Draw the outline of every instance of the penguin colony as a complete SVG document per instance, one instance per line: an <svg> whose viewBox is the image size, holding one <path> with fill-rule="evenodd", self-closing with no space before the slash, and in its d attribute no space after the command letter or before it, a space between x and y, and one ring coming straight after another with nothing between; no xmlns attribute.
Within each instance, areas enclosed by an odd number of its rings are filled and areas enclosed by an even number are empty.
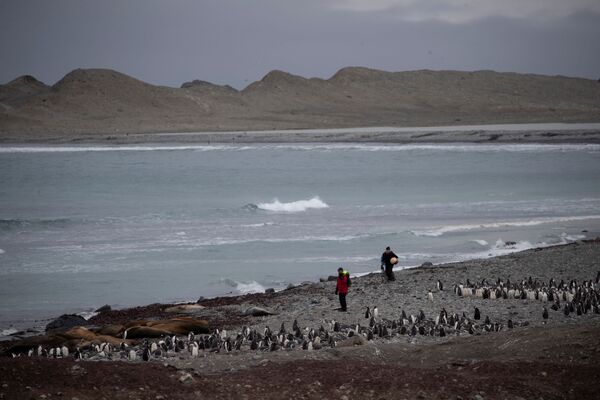
<svg viewBox="0 0 600 400"><path fill-rule="evenodd" d="M45 349L40 346L28 352L28 356L35 356L53 358L74 357L75 359L148 361L168 357L188 356L197 357L204 353L226 353L244 350L270 352L274 351L317 350L326 347L336 347L339 342L358 335L369 341L379 338L386 339L405 336L410 339L416 336L444 337L448 335L476 335L488 332L495 332L505 329L502 323L493 323L487 316L481 324L479 310L476 308L472 319L466 315L450 314L443 308L435 318L428 318L422 310L416 315L408 315L403 309L398 319L379 318L377 307L367 307L365 314L365 324L343 324L335 320L323 321L319 328L301 327L295 319L290 331L283 322L278 330L272 330L267 326L260 332L245 326L239 331L230 336L226 330L216 330L211 334L196 335L191 331L187 337L167 336L157 341L144 340L136 346L129 346L123 342L118 348L107 343L93 345L85 349L77 349L72 353L65 347L53 349ZM509 319L508 328L516 326Z"/></svg>
<svg viewBox="0 0 600 400"><path fill-rule="evenodd" d="M107 343L95 344L85 349L76 349L72 353L66 346L47 349L41 346L29 350L27 355L52 358L72 357L76 359L148 361L168 357L187 355L194 358L207 353L226 353L246 350L267 352L301 350L311 351L327 347L336 347L338 343L354 336L360 336L368 341L404 337L410 339L417 336L444 337L450 335L474 335L511 329L519 325L526 326L527 322L517 323L509 319L506 324L491 321L487 315L481 323L481 311L475 306L472 318L464 314L448 313L444 308L433 318L428 318L421 309L417 315L408 314L402 309L398 319L387 319L380 316L378 307L366 307L364 324L343 324L334 320L324 320L318 329L307 327L301 328L295 319L289 331L283 322L276 332L267 326L261 331L246 326L231 336L224 330L217 329L211 334L196 335L191 331L187 337L167 336L157 341L144 340L136 346L129 346L124 342L116 348ZM581 315L589 312L600 313L600 295L598 287L600 280L600 271L595 279L579 283L575 280L556 282L553 278L546 284L530 277L519 282L498 279L493 285L484 279L479 283L474 283L467 279L466 284L459 283L453 286L454 293L462 297L473 297L485 299L511 299L534 300L552 304L550 308L555 311L562 310L566 316L574 313ZM544 322L549 318L548 309L544 305L542 316ZM442 281L437 281L438 290L443 291ZM432 301L432 292L428 291L428 300ZM13 353L13 358L22 355Z"/></svg>
<svg viewBox="0 0 600 400"><path fill-rule="evenodd" d="M578 316L592 312L600 315L600 270L594 280L585 280L580 283L576 280L571 280L567 283L562 279L559 284L553 277L547 284L531 277L518 282L511 282L509 278L505 281L498 278L495 284L491 284L485 279L478 283L473 283L468 278L466 284L461 283L454 285L454 292L460 297L473 297L485 299L510 299L535 300L545 303L552 303L550 308L555 311L561 310L566 317L575 312ZM543 320L549 319L547 309L544 305Z"/></svg>

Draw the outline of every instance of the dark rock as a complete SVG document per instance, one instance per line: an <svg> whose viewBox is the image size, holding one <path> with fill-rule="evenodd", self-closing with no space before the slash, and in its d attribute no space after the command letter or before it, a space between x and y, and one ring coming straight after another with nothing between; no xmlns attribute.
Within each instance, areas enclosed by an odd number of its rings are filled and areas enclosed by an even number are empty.
<svg viewBox="0 0 600 400"><path fill-rule="evenodd" d="M335 281L337 280L337 276L331 275L329 277L328 275L327 281Z"/></svg>
<svg viewBox="0 0 600 400"><path fill-rule="evenodd" d="M197 301L197 303L199 303L205 300L205 297L201 296L200 296Z"/></svg>
<svg viewBox="0 0 600 400"><path fill-rule="evenodd" d="M294 285L290 283L286 288L286 290L292 289L295 288L295 285Z"/></svg>
<svg viewBox="0 0 600 400"><path fill-rule="evenodd" d="M505 246L509 247L510 246L515 246L517 243L514 241L506 241L505 244Z"/></svg>
<svg viewBox="0 0 600 400"><path fill-rule="evenodd" d="M262 316L273 315L275 314L265 309L258 307L251 307L247 309L246 309L243 314L245 315L258 316Z"/></svg>
<svg viewBox="0 0 600 400"><path fill-rule="evenodd" d="M95 310L95 312L99 313L108 312L112 310L111 306L107 304Z"/></svg>
<svg viewBox="0 0 600 400"><path fill-rule="evenodd" d="M422 263L420 267L423 268L428 268L433 267L433 263L427 261L427 262Z"/></svg>
<svg viewBox="0 0 600 400"><path fill-rule="evenodd" d="M65 329L77 326L83 326L88 324L88 321L82 317L78 315L72 314L64 314L59 317L53 321L46 325L46 331L58 329Z"/></svg>
<svg viewBox="0 0 600 400"><path fill-rule="evenodd" d="M271 294L275 293L275 289L273 288L269 288L265 290L265 293L270 294Z"/></svg>

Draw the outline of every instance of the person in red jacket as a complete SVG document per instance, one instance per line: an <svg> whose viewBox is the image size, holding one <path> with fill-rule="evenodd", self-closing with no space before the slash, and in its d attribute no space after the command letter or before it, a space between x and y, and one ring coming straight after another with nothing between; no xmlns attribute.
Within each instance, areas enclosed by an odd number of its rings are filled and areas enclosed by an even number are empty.
<svg viewBox="0 0 600 400"><path fill-rule="evenodd" d="M350 276L349 272L344 270L343 268L338 268L338 275L336 287L335 294L339 296L339 301L341 306L340 310L344 312L347 311L346 295L347 295L350 284L351 286Z"/></svg>

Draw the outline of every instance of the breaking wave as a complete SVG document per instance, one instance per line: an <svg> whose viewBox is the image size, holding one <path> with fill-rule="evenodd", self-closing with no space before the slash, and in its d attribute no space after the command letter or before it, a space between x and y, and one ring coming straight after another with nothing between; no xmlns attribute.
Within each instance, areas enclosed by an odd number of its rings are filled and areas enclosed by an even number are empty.
<svg viewBox="0 0 600 400"><path fill-rule="evenodd" d="M290 213L303 212L309 209L320 209L329 208L329 205L324 202L317 196L316 196L308 200L300 200L287 203L283 203L276 199L269 203L260 203L256 204L256 208L267 211L276 212L283 212Z"/></svg>
<svg viewBox="0 0 600 400"><path fill-rule="evenodd" d="M264 293L265 287L259 283L255 281L250 281L240 282L230 279L222 279L222 282L233 288L241 294L258 293Z"/></svg>
<svg viewBox="0 0 600 400"><path fill-rule="evenodd" d="M550 217L519 221L511 221L492 223L474 224L456 225L452 225L426 230L418 230L410 231L413 235L421 237L438 237L448 233L488 229L512 227L526 227L552 223L579 221L594 219L600 219L600 215L590 215L586 216L556 217Z"/></svg>

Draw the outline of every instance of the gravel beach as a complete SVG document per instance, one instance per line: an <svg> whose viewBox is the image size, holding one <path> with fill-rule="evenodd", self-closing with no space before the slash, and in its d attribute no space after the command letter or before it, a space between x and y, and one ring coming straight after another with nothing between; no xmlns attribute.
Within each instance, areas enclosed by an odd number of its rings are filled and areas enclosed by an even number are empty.
<svg viewBox="0 0 600 400"><path fill-rule="evenodd" d="M22 356L0 358L0 398L11 399L53 397L87 399L114 398L167 399L200 398L562 398L597 398L593 386L600 375L600 317L597 307L565 315L562 306L555 312L546 298L479 298L475 286L467 296L456 294L455 285L467 286L467 280L479 288L484 280L495 287L498 279L528 285L528 281L548 285L551 278L568 285L572 280L582 287L595 282L600 268L600 239L531 250L494 258L396 271L396 282L385 282L381 273L354 278L348 297L348 313L337 311L338 301L334 294L335 282L306 283L280 292L199 300L199 305L185 314L209 321L210 327L233 341L244 326L262 333L266 326L278 333L282 323L289 334L295 319L303 333L322 327L335 339L335 347L314 341L314 349L303 350L301 344L291 348L251 350L249 344L242 345L240 350L200 350L197 357L188 349L150 357L150 361L119 361L118 352L112 357L102 358L92 350L84 350L84 360L75 361L72 356L55 359ZM443 308L450 315L466 316L476 331L446 327L447 334L400 334L400 324L387 335L368 337L367 330L400 320L403 310L409 320L423 312L425 319L415 325L432 324ZM88 321L97 326L126 323L135 319L164 318L170 305L154 305L126 310L105 311ZM253 316L248 312L251 307L259 307L273 315ZM367 306L378 310L374 325L365 315ZM480 309L481 320L474 320L474 308ZM484 321L488 317L491 328L489 332ZM544 306L548 311L548 319L543 318ZM443 284L443 291L437 288L438 280ZM17 342L5 343L3 349Z"/></svg>

